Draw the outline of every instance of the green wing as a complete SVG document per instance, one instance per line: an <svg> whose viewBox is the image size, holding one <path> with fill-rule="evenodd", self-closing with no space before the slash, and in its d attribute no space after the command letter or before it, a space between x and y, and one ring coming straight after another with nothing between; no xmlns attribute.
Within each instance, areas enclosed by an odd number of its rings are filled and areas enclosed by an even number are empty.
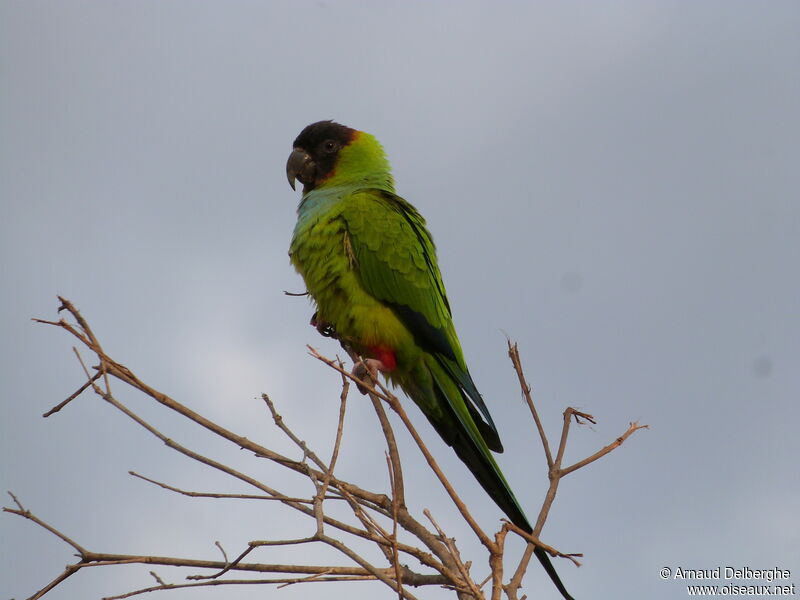
<svg viewBox="0 0 800 600"><path fill-rule="evenodd" d="M452 320L451 311L437 263L433 240L425 225L424 219L413 206L398 196L381 190L371 189L351 194L341 215L345 222L362 284L369 293L390 307L413 335L418 344L427 351L433 354L446 373L450 375L469 400L466 404L487 445L495 451L502 451L502 445L491 417L467 369Z"/></svg>

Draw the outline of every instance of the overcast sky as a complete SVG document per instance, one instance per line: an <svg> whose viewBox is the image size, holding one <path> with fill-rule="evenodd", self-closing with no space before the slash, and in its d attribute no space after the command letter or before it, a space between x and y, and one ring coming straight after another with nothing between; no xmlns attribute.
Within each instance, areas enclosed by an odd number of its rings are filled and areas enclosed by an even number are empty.
<svg viewBox="0 0 800 600"><path fill-rule="evenodd" d="M555 438L567 404L596 415L597 426L572 429L567 461L576 461L612 441L635 419L651 425L611 455L563 481L542 538L562 550L585 554L581 569L557 560L558 570L575 598L681 598L686 583L659 578L660 568L785 567L800 584L800 497L798 403L800 392L800 203L800 5L796 2L415 2L1 1L0 6L0 328L0 489L14 491L28 508L92 550L219 559L216 539L234 556L251 540L309 535L312 526L274 505L181 498L126 475L129 468L180 487L202 491L248 491L170 450L101 400L88 393L48 420L40 415L79 387L84 378L66 333L29 321L31 317L56 318L57 293L76 302L110 354L150 384L244 436L289 453L257 396L269 392L289 423L324 455L330 451L339 393L336 375L307 355L306 343L332 356L339 348L307 326L312 309L306 300L282 294L304 288L286 258L299 195L289 188L283 171L294 137L309 122L330 118L377 135L390 155L399 191L428 218L467 361L507 447L499 462L527 512L535 516L546 488L544 459L505 353L505 333L517 341L546 426ZM0 597L25 599L74 560L69 547L24 519L1 515ZM352 395L338 475L387 491L383 445L369 403ZM117 384L119 397L182 444L234 463L281 488L309 493L301 484L223 444ZM430 507L483 574L482 556L407 438L400 433L412 510ZM87 568L51 593L52 598L99 598L152 584L147 567ZM421 432L487 529L502 515L423 419ZM377 583L237 591L236 598L394 597ZM264 550L252 559L267 562L330 559L306 549ZM531 568L526 590L531 598L557 597L538 565ZM231 589L163 592L172 599L230 597ZM158 567L161 577L178 583L185 574ZM452 597L442 590L426 589L421 598Z"/></svg>

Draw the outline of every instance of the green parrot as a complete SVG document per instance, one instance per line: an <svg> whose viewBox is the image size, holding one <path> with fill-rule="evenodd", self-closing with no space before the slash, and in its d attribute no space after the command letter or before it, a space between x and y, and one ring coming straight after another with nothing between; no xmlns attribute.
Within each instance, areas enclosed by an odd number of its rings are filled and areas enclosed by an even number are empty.
<svg viewBox="0 0 800 600"><path fill-rule="evenodd" d="M304 187L290 249L291 263L302 276L318 310L311 321L323 334L335 337L363 356L370 372L381 371L393 385L399 385L418 406L445 442L452 447L489 495L515 525L530 533L532 528L490 452L504 451L495 424L469 373L453 323L450 308L436 258L434 242L423 217L411 204L396 194L388 160L375 136L329 121L321 121L307 126L296 139L286 169L293 190L298 179ZM535 554L564 598L571 599L545 551L537 547Z"/></svg>

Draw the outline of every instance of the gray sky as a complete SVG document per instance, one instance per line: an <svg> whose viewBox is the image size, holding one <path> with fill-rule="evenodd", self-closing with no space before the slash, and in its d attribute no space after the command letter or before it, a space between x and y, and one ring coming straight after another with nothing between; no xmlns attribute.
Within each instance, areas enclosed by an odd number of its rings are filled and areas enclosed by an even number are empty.
<svg viewBox="0 0 800 600"><path fill-rule="evenodd" d="M0 245L2 249L0 483L40 516L93 550L217 558L216 539L235 555L248 540L307 535L311 526L272 506L180 498L129 477L129 469L187 488L205 491L246 491L173 452L89 394L46 421L39 416L83 383L66 334L29 322L30 317L56 318L56 293L75 301L111 354L156 387L243 435L288 452L256 396L267 391L303 438L329 453L337 408L337 376L306 355L307 342L332 355L338 347L310 329L308 301L282 295L304 289L286 256L298 199L285 181L284 166L295 135L310 122L328 117L377 135L389 153L400 192L426 216L439 248L440 262L466 358L507 446L499 462L528 512L535 515L546 488L544 461L505 353L504 331L517 341L547 428L555 438L565 405L595 414L598 425L573 431L567 460L577 460L611 441L634 419L652 425L606 459L564 480L542 539L565 551L585 553L582 569L559 560L557 567L576 598L685 597L685 583L659 578L661 566L783 568L800 575L798 398L800 342L798 259L800 132L800 4L793 2L436 3L232 2L47 2L0 1ZM0 518L0 596L24 599L72 560L71 549L28 522L7 515ZM338 474L387 490L383 446L368 403L352 395ZM308 491L275 469L251 460L118 385L119 397L179 441L298 492ZM407 439L401 438L413 510L429 507L476 561L481 556ZM100 598L152 583L145 567L82 571L51 594L55 598ZM419 426L487 528L501 514L430 428ZM356 584L328 589L238 590L237 598L328 593L350 598L391 597L386 588ZM532 567L526 591L556 598L539 567ZM264 563L308 558L309 550L261 551ZM228 597L219 591L166 593L171 599ZM163 578L178 582L182 575L157 568ZM419 592L425 598L449 597L434 589Z"/></svg>

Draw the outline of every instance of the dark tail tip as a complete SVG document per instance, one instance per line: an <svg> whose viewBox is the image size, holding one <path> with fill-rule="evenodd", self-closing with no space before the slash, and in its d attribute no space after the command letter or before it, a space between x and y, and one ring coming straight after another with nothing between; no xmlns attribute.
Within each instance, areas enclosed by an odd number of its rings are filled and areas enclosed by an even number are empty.
<svg viewBox="0 0 800 600"><path fill-rule="evenodd" d="M565 600L575 600L567 591L553 565L548 554L542 548L538 547L534 551L534 553L542 565L554 584Z"/></svg>

